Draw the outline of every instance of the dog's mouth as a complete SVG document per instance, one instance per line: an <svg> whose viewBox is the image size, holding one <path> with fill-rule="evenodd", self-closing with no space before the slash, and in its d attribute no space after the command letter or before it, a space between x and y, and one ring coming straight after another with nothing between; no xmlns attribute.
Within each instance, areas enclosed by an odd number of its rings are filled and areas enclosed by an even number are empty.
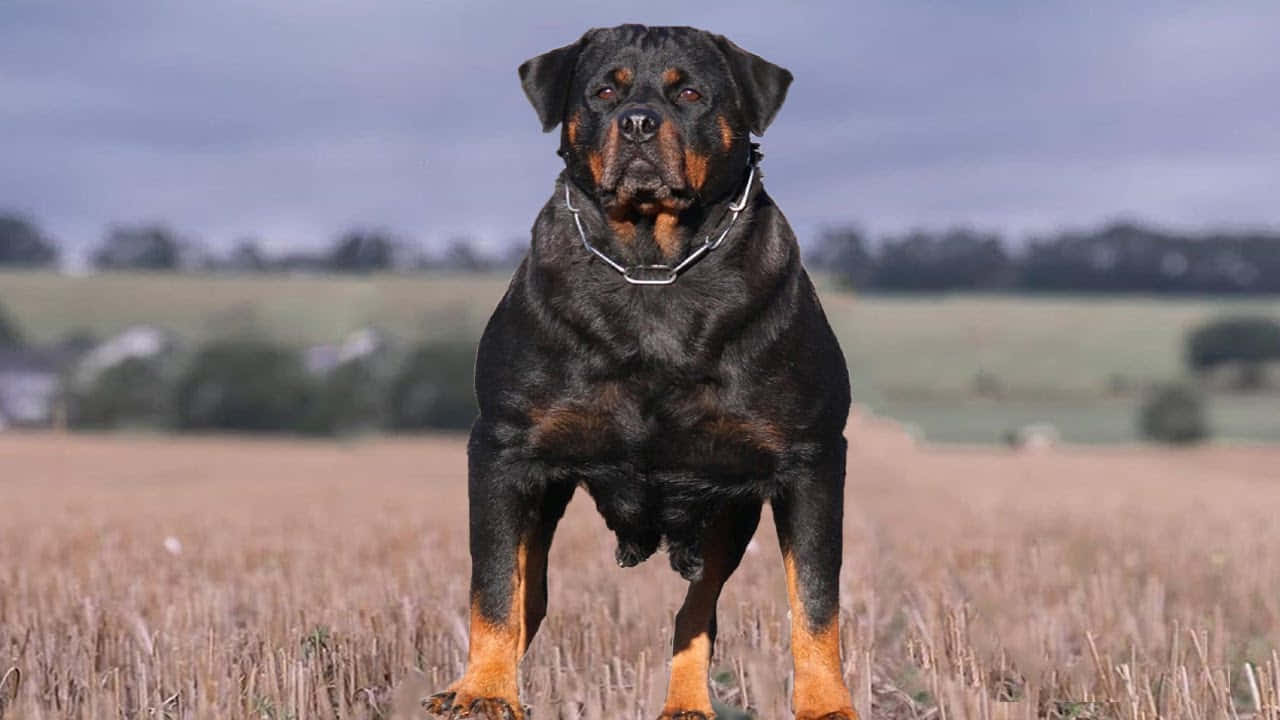
<svg viewBox="0 0 1280 720"><path fill-rule="evenodd" d="M692 200L686 191L687 186L680 167L673 168L668 164L637 152L626 158L615 158L614 162L606 164L605 181L602 185L605 195L606 204L616 211L632 210L641 214L651 214L665 210L679 210L688 207Z"/></svg>
<svg viewBox="0 0 1280 720"><path fill-rule="evenodd" d="M643 157L635 157L626 166L622 172L617 189L637 194L642 193L657 193L663 191L669 192L669 186L654 163Z"/></svg>

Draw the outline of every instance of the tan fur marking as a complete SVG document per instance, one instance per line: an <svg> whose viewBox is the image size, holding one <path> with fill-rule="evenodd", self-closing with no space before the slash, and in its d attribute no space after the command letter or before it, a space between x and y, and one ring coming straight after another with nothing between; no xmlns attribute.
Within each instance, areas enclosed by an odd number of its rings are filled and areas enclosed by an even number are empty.
<svg viewBox="0 0 1280 720"><path fill-rule="evenodd" d="M786 571L788 596L792 619L791 641L794 669L793 702L796 720L818 720L829 715L857 720L858 716L852 707L851 695L844 681L840 655L839 618L833 618L825 627L814 629L807 616L798 586L798 578L793 556L788 550L784 550L783 558Z"/></svg>
<svg viewBox="0 0 1280 720"><path fill-rule="evenodd" d="M520 586L520 601L522 621L520 646L517 655L517 664L533 640L546 613L545 586L549 546L540 540L532 540L527 543L521 543L518 553L517 567L522 579Z"/></svg>
<svg viewBox="0 0 1280 720"><path fill-rule="evenodd" d="M592 151L587 153L587 160L590 171L597 185L602 183L604 170L603 165L603 159L600 153Z"/></svg>
<svg viewBox="0 0 1280 720"><path fill-rule="evenodd" d="M588 402L567 402L531 410L529 416L532 426L529 432L529 441L533 446L551 444L585 437L589 438L608 432L614 423L614 418L622 403L622 391L616 384L607 384Z"/></svg>
<svg viewBox="0 0 1280 720"><path fill-rule="evenodd" d="M739 441L744 440L763 451L775 454L783 452L786 446L785 439L780 430L773 424L763 420L751 419L736 417L719 417L712 423L711 429L714 434L719 435Z"/></svg>
<svg viewBox="0 0 1280 720"><path fill-rule="evenodd" d="M713 717L708 680L713 647L710 632L711 623L715 615L718 597L729 575L731 562L728 556L726 521L722 516L709 528L704 541L704 565L703 578L690 584L684 601L676 617L669 685L661 720L673 717L681 711L697 711Z"/></svg>
<svg viewBox="0 0 1280 720"><path fill-rule="evenodd" d="M453 694L451 705L463 707L467 713L478 701L482 716L485 707L496 713L504 702L517 720L525 720L525 713L519 700L518 681L518 662L531 637L527 627L528 613L526 603L528 590L529 550L527 541L522 540L517 549L515 570L512 580L510 608L507 617L496 622L485 617L477 598L472 598L470 613L470 628L467 666L462 677L448 689ZM449 709L433 698L427 710L443 714Z"/></svg>
<svg viewBox="0 0 1280 720"><path fill-rule="evenodd" d="M660 160L677 178L681 176L682 151L683 145L675 122L665 119L658 129L657 143Z"/></svg>
<svg viewBox="0 0 1280 720"><path fill-rule="evenodd" d="M598 185L611 185L616 183L618 170L617 166L618 148L621 142L617 123L609 123L602 148L600 153L595 153L594 163L592 170Z"/></svg>
<svg viewBox="0 0 1280 720"><path fill-rule="evenodd" d="M712 387L704 385L690 396L691 409L704 419L698 430L709 433L716 438L734 446L750 446L760 451L776 454L786 451L787 446L786 436L779 427L765 418L734 414L724 414L722 400Z"/></svg>
<svg viewBox="0 0 1280 720"><path fill-rule="evenodd" d="M633 244L636 234L636 227L635 223L622 220L609 219L608 223L615 236L625 244Z"/></svg>
<svg viewBox="0 0 1280 720"><path fill-rule="evenodd" d="M700 189L706 180L708 169L708 159L705 155L701 155L691 150L686 149L684 152L685 167L686 175L691 186L695 189Z"/></svg>
<svg viewBox="0 0 1280 720"><path fill-rule="evenodd" d="M633 80L633 71L629 68L619 68L613 71L612 76L615 83L625 86L630 86Z"/></svg>
<svg viewBox="0 0 1280 720"><path fill-rule="evenodd" d="M579 130L580 117L579 113L575 111L566 124L566 134L570 145L576 144Z"/></svg>
<svg viewBox="0 0 1280 720"><path fill-rule="evenodd" d="M671 212L660 212L655 216L654 225L654 239L663 255L668 260L675 259L681 248L681 240L678 222L678 214Z"/></svg>
<svg viewBox="0 0 1280 720"><path fill-rule="evenodd" d="M680 711L701 711L709 715L712 711L708 681L709 666L712 650L709 628L709 618L715 611L715 596L718 592L718 588L713 592L702 583L694 583L676 620L675 639L676 650L671 659L669 686L664 707L664 715L672 715Z"/></svg>
<svg viewBox="0 0 1280 720"><path fill-rule="evenodd" d="M662 81L665 86L670 86L674 85L680 81L682 74L677 68L667 68L662 75Z"/></svg>
<svg viewBox="0 0 1280 720"><path fill-rule="evenodd" d="M732 147L734 136L732 129L726 117L720 114L717 118L723 150L727 153Z"/></svg>

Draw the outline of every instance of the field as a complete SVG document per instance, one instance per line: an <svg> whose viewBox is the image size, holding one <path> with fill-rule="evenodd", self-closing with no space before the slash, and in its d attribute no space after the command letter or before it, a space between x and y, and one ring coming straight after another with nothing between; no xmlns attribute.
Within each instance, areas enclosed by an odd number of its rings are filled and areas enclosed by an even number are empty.
<svg viewBox="0 0 1280 720"><path fill-rule="evenodd" d="M1134 415L1145 385L1182 376L1181 345L1185 331L1208 318L1231 313L1261 313L1280 317L1280 299L1247 300L996 296L855 296L822 282L824 304L848 357L857 400L879 412L916 425L932 441L998 443L1006 431L1031 422L1048 421L1057 425L1065 439L1076 442L1130 442L1135 440ZM37 342L51 342L80 328L104 335L141 321L171 329L188 342L250 330L296 346L340 340L348 331L372 324L405 341L446 337L475 338L506 285L507 276L279 276L243 277L113 274L75 278L43 273L0 273L0 301ZM1280 442L1280 395L1244 396L1218 392L1210 406L1219 438Z"/></svg>
<svg viewBox="0 0 1280 720"><path fill-rule="evenodd" d="M345 444L277 440L8 434L0 437L0 705L3 718L418 718L417 699L454 679L464 655L467 584L463 450L460 438L369 439ZM1184 452L1131 448L1066 448L1038 451L916 446L894 425L857 414L848 429L851 441L842 606L847 679L864 718L941 720L965 718L1165 718L1280 718L1280 566L1273 559L1280 540L1280 449L1215 446ZM611 538L585 496L577 496L551 553L550 615L522 668L524 696L538 718L652 719L660 706L672 620L683 586L660 555L633 571L615 567ZM786 602L777 547L768 516L722 600L714 692L728 705L752 708L761 719L789 718Z"/></svg>

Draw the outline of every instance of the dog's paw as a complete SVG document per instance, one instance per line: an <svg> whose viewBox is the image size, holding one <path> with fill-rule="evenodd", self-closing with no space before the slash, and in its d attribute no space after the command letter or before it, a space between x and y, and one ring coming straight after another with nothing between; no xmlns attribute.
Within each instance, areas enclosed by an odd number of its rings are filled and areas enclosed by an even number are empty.
<svg viewBox="0 0 1280 720"><path fill-rule="evenodd" d="M718 716L713 712L709 713L704 711L692 710L665 709L657 720L714 720Z"/></svg>
<svg viewBox="0 0 1280 720"><path fill-rule="evenodd" d="M451 691L444 691L446 692L437 693L421 701L422 707L428 712L437 715L441 715L451 710L455 693Z"/></svg>
<svg viewBox="0 0 1280 720"><path fill-rule="evenodd" d="M851 708L843 708L835 711L818 714L803 714L797 713L795 720L859 720L858 714Z"/></svg>
<svg viewBox="0 0 1280 720"><path fill-rule="evenodd" d="M434 695L422 702L423 706L426 711L440 717L452 720L465 718L469 720L527 720L529 711L518 703L512 703L505 699L473 697L453 691L445 691Z"/></svg>

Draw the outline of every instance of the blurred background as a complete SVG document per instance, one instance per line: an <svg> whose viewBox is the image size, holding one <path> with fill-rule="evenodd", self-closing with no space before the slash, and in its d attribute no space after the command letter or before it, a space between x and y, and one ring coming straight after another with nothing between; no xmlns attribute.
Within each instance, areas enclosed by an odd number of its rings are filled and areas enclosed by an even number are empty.
<svg viewBox="0 0 1280 720"><path fill-rule="evenodd" d="M849 361L856 401L929 441L991 444L1280 441L1280 105L1280 65L1272 52L1280 9L1275 3L1062 4L853 2L775 9L734 3L651 2L642 12L564 1L511 6L480 2L131 2L90 5L42 0L6 0L0 14L0 427L162 432L255 431L325 436L465 429L472 421L471 362L479 331L528 245L528 230L561 165L520 91L514 68L526 58L576 39L585 28L628 21L704 26L795 72L788 103L762 141L768 187L795 227Z"/></svg>
<svg viewBox="0 0 1280 720"><path fill-rule="evenodd" d="M864 719L1280 720L1280 515L1280 2L1136 3L653 1L645 4L291 0L221 2L0 0L0 718L422 718L419 700L457 678L467 657L468 569L465 432L475 416L471 369L479 333L529 244L529 229L562 165L517 84L516 66L595 27L634 22L704 26L795 72L789 99L762 141L767 187L794 226L853 375L840 608L845 680ZM662 704L673 618L685 585L662 558L619 573L611 534L584 494L571 503L550 555L549 616L521 671L523 697L539 718L648 720ZM778 548L767 516L722 599L711 686L725 719L792 717L787 597Z"/></svg>

